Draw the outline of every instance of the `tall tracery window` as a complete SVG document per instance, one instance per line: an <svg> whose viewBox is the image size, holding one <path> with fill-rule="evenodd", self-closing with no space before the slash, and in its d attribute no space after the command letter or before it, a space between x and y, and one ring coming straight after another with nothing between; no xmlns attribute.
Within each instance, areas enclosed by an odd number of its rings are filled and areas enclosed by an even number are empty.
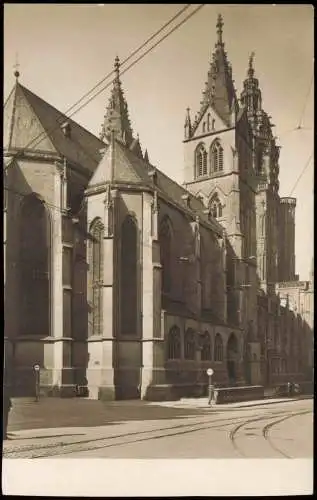
<svg viewBox="0 0 317 500"><path fill-rule="evenodd" d="M202 343L201 357L201 361L207 361L212 359L211 352L211 342L209 333L206 331L203 336L201 341Z"/></svg>
<svg viewBox="0 0 317 500"><path fill-rule="evenodd" d="M222 360L223 362L223 342L220 334L217 334L215 338L214 353L215 361L221 362Z"/></svg>
<svg viewBox="0 0 317 500"><path fill-rule="evenodd" d="M207 166L207 152L205 148L204 144L201 144L197 147L196 152L195 164L196 166L196 177L201 177L207 175L208 171Z"/></svg>
<svg viewBox="0 0 317 500"><path fill-rule="evenodd" d="M190 360L194 360L195 358L195 344L196 346L195 339L195 332L190 328L185 332L184 341L184 355L185 359Z"/></svg>
<svg viewBox="0 0 317 500"><path fill-rule="evenodd" d="M160 252L160 256L162 268L162 292L167 293L171 290L171 278L172 268L171 264L172 248L172 237L169 219L166 216L162 221L160 225L159 234Z"/></svg>
<svg viewBox="0 0 317 500"><path fill-rule="evenodd" d="M20 320L20 334L46 336L50 335L50 292L51 228L49 213L43 202L33 194L24 199L21 206L20 229L20 301L19 314Z"/></svg>
<svg viewBox="0 0 317 500"><path fill-rule="evenodd" d="M181 337L179 327L175 326L170 329L168 336L167 347L167 355L168 359L180 359L181 357Z"/></svg>
<svg viewBox="0 0 317 500"><path fill-rule="evenodd" d="M219 140L215 140L211 146L210 151L211 172L218 172L223 171L223 149Z"/></svg>
<svg viewBox="0 0 317 500"><path fill-rule="evenodd" d="M103 328L103 262L104 258L103 251L103 247L104 227L100 218L96 218L93 222L90 229L90 233L91 237L90 246L89 269L91 290L90 291L90 298L91 306L89 322L90 326L90 335L101 335Z"/></svg>
<svg viewBox="0 0 317 500"><path fill-rule="evenodd" d="M138 332L138 289L137 284L138 262L138 227L133 217L128 215L124 220L121 227L121 274L120 299L121 333L125 335L136 335Z"/></svg>
<svg viewBox="0 0 317 500"><path fill-rule="evenodd" d="M220 202L219 198L217 194L212 197L212 198L209 205L210 209L209 214L214 218L221 218L223 214L221 200Z"/></svg>

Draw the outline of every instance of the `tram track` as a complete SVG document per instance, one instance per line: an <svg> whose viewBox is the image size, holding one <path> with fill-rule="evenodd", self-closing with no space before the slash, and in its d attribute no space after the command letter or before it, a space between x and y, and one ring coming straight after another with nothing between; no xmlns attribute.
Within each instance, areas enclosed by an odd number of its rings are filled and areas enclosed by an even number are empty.
<svg viewBox="0 0 317 500"><path fill-rule="evenodd" d="M294 414L289 415L282 418L281 419L268 424L262 429L262 433L265 440L266 439L272 449L286 458L293 458L287 454L275 445L272 441L269 434L270 429L274 426L284 421L297 416L304 415L305 415L311 412L307 410L306 411L298 412Z"/></svg>
<svg viewBox="0 0 317 500"><path fill-rule="evenodd" d="M235 428L231 430L229 434L229 438L233 447L238 454L244 458L248 458L248 456L243 449L237 442L237 438L240 431L248 425L265 420L274 420L260 429L255 430L260 430L260 434L256 437L262 436L269 445L275 452L279 454L285 458L292 458L273 444L269 436L269 430L275 425L293 417L306 414L311 413L311 410L302 410L297 412L291 411L286 411L287 415L270 415L253 418L246 420L243 422L238 424Z"/></svg>
<svg viewBox="0 0 317 500"><path fill-rule="evenodd" d="M76 452L88 451L117 446L122 446L127 444L181 435L211 429L221 429L242 420L236 428L237 429L248 423L243 416L238 415L230 418L213 419L205 419L197 422L177 425L167 427L130 432L108 436L68 442L51 443L20 447L19 449L5 450L3 456L6 458L32 458L36 459L68 454ZM272 418L272 410L267 414L250 421L254 421ZM285 410L283 411L274 412L274 415L279 418L289 412ZM232 430L228 435L232 436Z"/></svg>

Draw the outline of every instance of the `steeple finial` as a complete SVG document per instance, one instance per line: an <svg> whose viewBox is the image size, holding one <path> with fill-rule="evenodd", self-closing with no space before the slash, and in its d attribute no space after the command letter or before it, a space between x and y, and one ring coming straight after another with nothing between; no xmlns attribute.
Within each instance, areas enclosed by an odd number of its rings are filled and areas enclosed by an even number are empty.
<svg viewBox="0 0 317 500"><path fill-rule="evenodd" d="M15 70L14 75L16 79L17 82L20 75L19 69L20 65L18 59L18 53L16 53L16 61L14 66Z"/></svg>
<svg viewBox="0 0 317 500"><path fill-rule="evenodd" d="M256 53L252 52L249 58L248 76L248 77L253 78L254 74L254 70L253 63L255 54Z"/></svg>
<svg viewBox="0 0 317 500"><path fill-rule="evenodd" d="M217 42L218 44L222 44L223 25L223 19L221 14L218 15L217 23L216 28L217 26L217 32L218 38Z"/></svg>
<svg viewBox="0 0 317 500"><path fill-rule="evenodd" d="M120 72L120 61L118 55L116 55L115 60L114 67L115 69L116 79L119 80Z"/></svg>

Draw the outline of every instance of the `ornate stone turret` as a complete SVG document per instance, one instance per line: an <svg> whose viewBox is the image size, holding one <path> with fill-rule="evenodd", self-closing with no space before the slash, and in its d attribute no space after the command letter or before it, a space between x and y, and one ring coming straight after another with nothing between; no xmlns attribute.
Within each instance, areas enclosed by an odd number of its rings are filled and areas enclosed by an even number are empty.
<svg viewBox="0 0 317 500"><path fill-rule="evenodd" d="M184 138L187 139L191 137L191 130L192 128L190 114L190 110L191 109L187 108L186 113L186 115L184 127Z"/></svg>
<svg viewBox="0 0 317 500"><path fill-rule="evenodd" d="M120 65L119 58L116 56L114 65L115 71L115 77L113 81L113 86L106 112L104 122L100 136L100 140L109 140L112 129L113 130L116 138L120 140L129 148L133 141L133 134L129 118L127 102L125 100L121 84L120 75Z"/></svg>
<svg viewBox="0 0 317 500"><path fill-rule="evenodd" d="M261 121L262 113L262 100L261 91L259 87L259 80L253 76L255 72L253 66L254 56L254 52L252 52L249 58L249 64L247 72L247 78L245 79L243 84L244 88L241 94L241 102L242 106L246 107L247 109L249 119L254 131L256 131L258 123L258 117Z"/></svg>
<svg viewBox="0 0 317 500"><path fill-rule="evenodd" d="M149 163L149 158L147 149L146 148L144 155L144 161L148 163Z"/></svg>
<svg viewBox="0 0 317 500"><path fill-rule="evenodd" d="M142 159L143 159L143 156L141 147L139 139L139 137L137 134L137 138L133 139L132 143L131 144L129 149L137 156Z"/></svg>

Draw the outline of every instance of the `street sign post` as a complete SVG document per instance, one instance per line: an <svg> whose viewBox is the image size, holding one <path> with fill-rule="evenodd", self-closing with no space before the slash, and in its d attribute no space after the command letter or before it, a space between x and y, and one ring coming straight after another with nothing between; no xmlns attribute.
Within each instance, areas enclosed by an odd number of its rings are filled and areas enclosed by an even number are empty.
<svg viewBox="0 0 317 500"><path fill-rule="evenodd" d="M34 372L35 376L35 393L36 401L39 401L40 393L40 366L37 364L36 363L33 367Z"/></svg>
<svg viewBox="0 0 317 500"><path fill-rule="evenodd" d="M211 378L214 373L214 371L212 368L208 368L206 374L207 372L208 378L208 405L211 405L211 403L213 395L213 387L212 383Z"/></svg>

